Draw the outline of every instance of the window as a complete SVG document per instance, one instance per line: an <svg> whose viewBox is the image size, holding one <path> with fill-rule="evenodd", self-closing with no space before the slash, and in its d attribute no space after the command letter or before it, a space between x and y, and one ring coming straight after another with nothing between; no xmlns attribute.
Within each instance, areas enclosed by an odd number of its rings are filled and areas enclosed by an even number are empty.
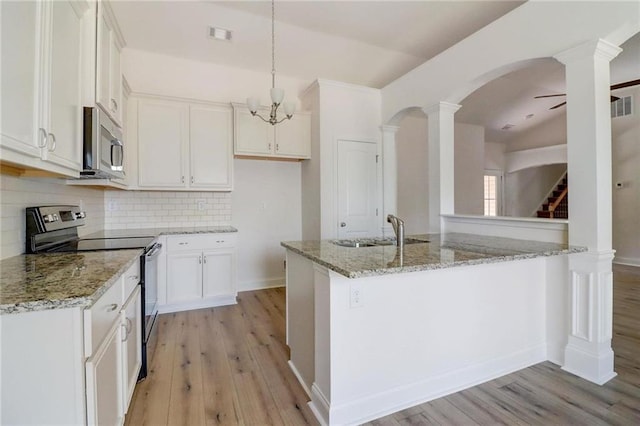
<svg viewBox="0 0 640 426"><path fill-rule="evenodd" d="M501 214L501 196L502 190L501 186L502 182L502 175L501 171L486 170L484 177L484 216L497 216Z"/></svg>

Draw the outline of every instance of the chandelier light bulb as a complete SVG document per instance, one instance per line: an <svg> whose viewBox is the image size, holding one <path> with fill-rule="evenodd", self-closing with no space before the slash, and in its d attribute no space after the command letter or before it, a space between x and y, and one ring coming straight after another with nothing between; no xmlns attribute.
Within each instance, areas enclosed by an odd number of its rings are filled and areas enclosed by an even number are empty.
<svg viewBox="0 0 640 426"><path fill-rule="evenodd" d="M284 110L285 114L287 117L291 117L294 114L296 107L295 103L291 102L285 102L283 105Z"/></svg>
<svg viewBox="0 0 640 426"><path fill-rule="evenodd" d="M253 114L257 112L258 108L260 103L258 99L253 97L251 97L246 100L249 111Z"/></svg>
<svg viewBox="0 0 640 426"><path fill-rule="evenodd" d="M280 88L272 88L270 91L271 99L273 103L278 105L281 104L284 98L284 90Z"/></svg>

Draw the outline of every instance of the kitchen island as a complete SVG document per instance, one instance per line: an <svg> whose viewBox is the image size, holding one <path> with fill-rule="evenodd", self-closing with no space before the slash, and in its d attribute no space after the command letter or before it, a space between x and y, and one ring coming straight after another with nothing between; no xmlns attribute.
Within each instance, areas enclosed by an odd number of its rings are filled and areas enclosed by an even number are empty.
<svg viewBox="0 0 640 426"><path fill-rule="evenodd" d="M291 350L290 366L311 397L310 406L322 424L358 424L486 381L545 360L562 364L568 332L568 255L585 250L564 245L464 234L412 235L413 241L402 249L377 241L361 240L363 247L344 247L333 241L302 241L281 243L287 250L287 342Z"/></svg>

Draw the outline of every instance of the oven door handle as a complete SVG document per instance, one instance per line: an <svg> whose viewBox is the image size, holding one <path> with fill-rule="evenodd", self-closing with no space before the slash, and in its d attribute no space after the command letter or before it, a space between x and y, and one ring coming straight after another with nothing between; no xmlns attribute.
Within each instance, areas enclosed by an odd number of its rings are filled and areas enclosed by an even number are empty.
<svg viewBox="0 0 640 426"><path fill-rule="evenodd" d="M151 248L145 255L146 258L149 259L158 256L159 253L162 247L162 244L158 243L155 243Z"/></svg>

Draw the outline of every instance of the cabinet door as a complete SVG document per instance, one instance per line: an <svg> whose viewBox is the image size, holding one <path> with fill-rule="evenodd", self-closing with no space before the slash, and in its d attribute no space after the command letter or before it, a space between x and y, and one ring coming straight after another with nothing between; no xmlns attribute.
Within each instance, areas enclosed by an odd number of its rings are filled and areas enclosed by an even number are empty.
<svg viewBox="0 0 640 426"><path fill-rule="evenodd" d="M97 5L98 9L97 14L97 45L96 90L96 102L109 112L110 106L109 107L111 91L109 78L111 69L110 63L111 57L111 50L113 34L113 29L105 8L104 2L99 1Z"/></svg>
<svg viewBox="0 0 640 426"><path fill-rule="evenodd" d="M39 157L41 150L37 143L44 145L47 134L37 130L38 112L36 106L39 101L39 71L44 67L41 53L41 37L45 2L1 1L0 6L0 49L2 53L0 99L1 147L6 149L33 157Z"/></svg>
<svg viewBox="0 0 640 426"><path fill-rule="evenodd" d="M119 124L122 125L122 82L121 59L121 50L117 43L117 41L114 33L112 31L112 35L110 38L110 52L109 89L109 106L112 118Z"/></svg>
<svg viewBox="0 0 640 426"><path fill-rule="evenodd" d="M258 155L268 155L273 153L274 143L274 135L273 126L252 115L244 106L234 107L234 120L235 130L234 153L237 155L245 155L249 156ZM261 109L260 113L264 116L268 117L268 110Z"/></svg>
<svg viewBox="0 0 640 426"><path fill-rule="evenodd" d="M235 250L217 250L215 251L208 251L203 253L203 297L208 297L228 295L236 295L235 277Z"/></svg>
<svg viewBox="0 0 640 426"><path fill-rule="evenodd" d="M167 299L168 303L198 300L202 298L202 252L192 253L169 254L167 257Z"/></svg>
<svg viewBox="0 0 640 426"><path fill-rule="evenodd" d="M281 123L275 126L276 148L275 152L277 156L281 156L299 158L310 158L310 145L311 117L310 113L304 112L295 113L292 118Z"/></svg>
<svg viewBox="0 0 640 426"><path fill-rule="evenodd" d="M81 156L82 147L81 76L81 56L83 21L84 10L80 9L76 4L68 1L56 1L50 3L52 9L50 50L49 101L49 124L48 128L49 136L45 158L50 162L78 171L82 169Z"/></svg>
<svg viewBox="0 0 640 426"><path fill-rule="evenodd" d="M191 105L190 110L189 126L190 144L190 187L197 188L232 190L233 163L232 138L232 114L231 109L227 108Z"/></svg>
<svg viewBox="0 0 640 426"><path fill-rule="evenodd" d="M121 314L122 351L123 393L123 399L122 403L123 411L126 413L136 384L142 361L142 336L141 327L142 323L141 312L141 295L140 286L136 287L123 307Z"/></svg>
<svg viewBox="0 0 640 426"><path fill-rule="evenodd" d="M117 321L95 354L86 360L87 400L87 424L92 425L108 426L115 425L121 425L123 421L122 399L121 395L122 383L120 325Z"/></svg>
<svg viewBox="0 0 640 426"><path fill-rule="evenodd" d="M139 100L138 109L138 178L140 187L157 188L186 188L185 173L185 153L188 142L188 105L176 102L149 100Z"/></svg>

